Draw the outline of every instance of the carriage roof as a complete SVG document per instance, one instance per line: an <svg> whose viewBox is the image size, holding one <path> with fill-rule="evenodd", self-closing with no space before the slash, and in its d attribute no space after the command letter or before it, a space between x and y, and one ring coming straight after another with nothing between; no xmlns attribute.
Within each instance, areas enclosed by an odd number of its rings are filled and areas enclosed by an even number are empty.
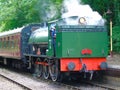
<svg viewBox="0 0 120 90"><path fill-rule="evenodd" d="M24 27L20 27L22 28L18 28L16 29L3 32L0 33L0 37L1 37L14 34L16 33L20 33Z"/></svg>

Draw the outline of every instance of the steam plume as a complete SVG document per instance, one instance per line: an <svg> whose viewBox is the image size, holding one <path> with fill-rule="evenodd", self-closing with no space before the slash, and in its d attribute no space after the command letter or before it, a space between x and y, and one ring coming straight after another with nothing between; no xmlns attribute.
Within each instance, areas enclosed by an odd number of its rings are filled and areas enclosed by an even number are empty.
<svg viewBox="0 0 120 90"><path fill-rule="evenodd" d="M72 16L77 16L86 18L86 21L87 25L104 25L105 21L99 13L95 11L93 11L89 5L82 5L80 1L76 0L64 0L63 3L62 14L62 18L64 18Z"/></svg>

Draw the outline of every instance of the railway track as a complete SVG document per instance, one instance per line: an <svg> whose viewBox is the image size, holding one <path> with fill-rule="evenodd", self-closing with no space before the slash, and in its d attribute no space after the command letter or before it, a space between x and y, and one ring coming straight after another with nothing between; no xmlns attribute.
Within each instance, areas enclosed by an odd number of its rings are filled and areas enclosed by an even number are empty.
<svg viewBox="0 0 120 90"><path fill-rule="evenodd" d="M102 82L102 84L97 82L89 81L81 80L78 82L79 81L70 83L69 82L64 84L62 83L60 83L60 84L65 86L71 89L72 90L89 90L87 89L92 90L118 90L118 89L109 85L103 84Z"/></svg>
<svg viewBox="0 0 120 90"><path fill-rule="evenodd" d="M36 76L34 80L39 82L35 83L36 82L31 83L29 84L31 85L27 85L26 87L26 85L22 83L22 84L15 81L14 80L7 77L3 75L0 75L0 76L5 78L10 81L18 85L24 89L29 90L38 90L37 88L35 89L33 88L35 87L29 87L34 83L34 84L41 83L45 83L45 85L40 86L41 84L38 86L39 90L41 90L45 89L43 90L87 90L85 89L93 90L97 90L95 89L100 90L118 90L116 88L109 86L111 85L108 86L103 84L95 83L91 81L87 81L81 80L79 82L77 81L78 82L70 81L69 81L65 83L58 82L54 82L50 80L45 80L41 78L36 78ZM30 73L29 75L27 72L27 77L33 78ZM24 76L25 72L24 74L20 74ZM33 81L29 81L27 82L31 82ZM46 86L48 87L45 87ZM52 86L52 89L51 88ZM61 89L62 88L64 89Z"/></svg>
<svg viewBox="0 0 120 90"><path fill-rule="evenodd" d="M89 82L91 81L83 81L81 82L85 83L95 86L102 88L106 90L115 90L118 89L104 84L100 84L96 82L91 82L93 81Z"/></svg>
<svg viewBox="0 0 120 90"><path fill-rule="evenodd" d="M84 90L80 88L79 84L74 86L75 85L71 85L58 82L53 82L50 80L49 79L49 83L53 83L57 85L60 85L62 88L62 86L67 88L71 90ZM99 89L102 88L100 89L107 90L116 90L116 89L105 86L98 84L93 83L85 81L82 81L82 82L87 84L88 86L88 84L91 85L92 88L94 88L94 86L97 87L99 87ZM24 89L27 90L32 90L32 89L28 87L13 80L5 76L0 74L0 77L2 77L10 81L10 82L14 82L13 83L18 85ZM48 83L48 80L45 81ZM92 90L93 89L91 89L91 90Z"/></svg>
<svg viewBox="0 0 120 90"><path fill-rule="evenodd" d="M33 90L28 87L24 85L13 80L1 74L0 73L0 77L1 77L15 84L16 84L22 88L26 90Z"/></svg>
<svg viewBox="0 0 120 90"><path fill-rule="evenodd" d="M54 83L54 84L68 88L70 90L87 90L85 89L89 88L89 90L97 90L95 89L100 90L118 90L114 87L112 87L108 85L102 84L96 82L90 81L82 80L75 82L77 81L74 82L73 80L72 83L68 83L72 81L64 82L66 83L62 82L63 83L59 82L54 82L50 80L46 80L42 79L43 80L50 83ZM82 84L82 85L81 86L81 84ZM87 87L86 88L86 86L87 86Z"/></svg>

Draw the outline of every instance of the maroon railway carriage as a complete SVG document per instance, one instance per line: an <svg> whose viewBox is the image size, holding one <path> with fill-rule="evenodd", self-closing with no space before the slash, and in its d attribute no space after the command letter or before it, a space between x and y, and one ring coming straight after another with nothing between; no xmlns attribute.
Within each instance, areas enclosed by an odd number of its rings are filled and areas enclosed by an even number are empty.
<svg viewBox="0 0 120 90"><path fill-rule="evenodd" d="M17 60L24 62L26 62L26 59L24 59L24 55L22 54L31 52L30 46L31 47L28 43L28 40L32 32L33 31L37 29L42 25L40 24L31 24L26 26L25 26L21 28L19 28L12 30L1 33L0 34L0 59L1 57L0 62L4 62L4 64L6 64L12 59L16 60L17 63L19 61Z"/></svg>
<svg viewBox="0 0 120 90"><path fill-rule="evenodd" d="M14 30L10 31L0 34L0 56L12 58L21 58L20 51L20 45L21 37L20 39L21 35L21 31L23 28L24 27Z"/></svg>

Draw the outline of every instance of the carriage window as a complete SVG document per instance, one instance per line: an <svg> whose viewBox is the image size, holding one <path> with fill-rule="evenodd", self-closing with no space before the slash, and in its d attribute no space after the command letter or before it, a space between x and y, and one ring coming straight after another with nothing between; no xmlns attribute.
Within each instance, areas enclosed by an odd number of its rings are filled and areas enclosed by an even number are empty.
<svg viewBox="0 0 120 90"><path fill-rule="evenodd" d="M9 48L10 47L10 43L8 42L10 42L10 38L8 36L7 41L7 47Z"/></svg>
<svg viewBox="0 0 120 90"><path fill-rule="evenodd" d="M14 40L14 36L12 36L12 40Z"/></svg>
<svg viewBox="0 0 120 90"><path fill-rule="evenodd" d="M11 48L14 48L14 41L11 41Z"/></svg>
<svg viewBox="0 0 120 90"><path fill-rule="evenodd" d="M3 48L5 48L6 44L6 39L4 38L3 44Z"/></svg>
<svg viewBox="0 0 120 90"><path fill-rule="evenodd" d="M1 48L3 48L3 39L1 37Z"/></svg>
<svg viewBox="0 0 120 90"><path fill-rule="evenodd" d="M2 38L0 38L0 49L2 45Z"/></svg>
<svg viewBox="0 0 120 90"><path fill-rule="evenodd" d="M14 40L14 36L11 36L10 45L11 48L14 48L14 43L15 45Z"/></svg>

